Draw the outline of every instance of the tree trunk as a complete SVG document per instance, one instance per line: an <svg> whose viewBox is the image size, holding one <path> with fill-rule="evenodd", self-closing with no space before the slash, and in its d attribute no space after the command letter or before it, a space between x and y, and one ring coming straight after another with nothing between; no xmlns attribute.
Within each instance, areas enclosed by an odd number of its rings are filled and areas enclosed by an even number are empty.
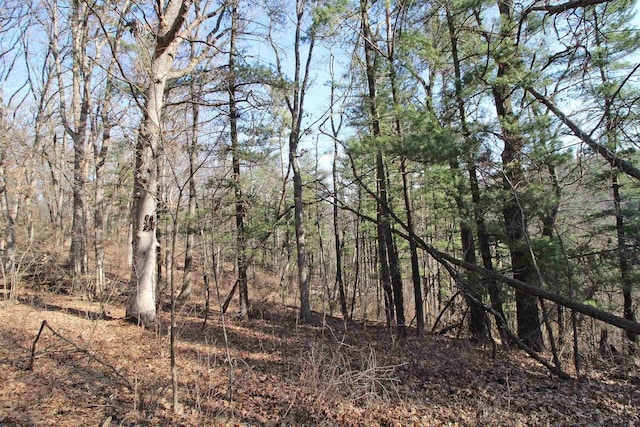
<svg viewBox="0 0 640 427"><path fill-rule="evenodd" d="M475 152L477 145L472 138L467 125L467 116L462 91L462 74L460 60L458 53L458 38L454 22L449 8L445 6L453 62L455 79L454 83L456 104L458 111L462 133L471 153L466 160L469 168L473 169L473 176L469 176L472 189L474 184L478 195L479 191L475 168ZM464 200L464 189L459 162L457 158L452 160L450 164L457 183L457 190L454 197L460 218L460 239L462 243L463 259L467 262L473 264L477 263L475 243L473 239L473 230L469 222L471 217ZM487 318L483 307L477 302L482 300L483 290L478 284L478 276L474 274L469 274L469 283L474 289L462 291L470 311L470 317L469 328L472 336L476 339L482 341L487 340ZM491 266L491 254L487 260ZM457 157L464 153L456 153ZM472 194L472 201L475 205ZM488 245L485 250L489 249Z"/></svg>
<svg viewBox="0 0 640 427"><path fill-rule="evenodd" d="M158 223L157 199L158 187L158 161L162 138L161 120L164 104L164 95L168 78L181 78L196 66L197 62L191 61L189 66L180 70L173 70L172 66L180 44L189 37L183 32L194 28L182 29L192 5L191 1L168 0L162 9L157 9L159 26L155 35L155 45L148 77L149 84L144 91L144 106L135 152L135 160L132 217L132 243L133 259L130 284L131 292L127 306L126 315L140 324L149 325L155 321L156 313L155 299L156 295L157 273L156 251L159 247L156 235ZM201 10L197 10L197 19L192 20L192 25L198 25L216 13L206 14Z"/></svg>
<svg viewBox="0 0 640 427"><path fill-rule="evenodd" d="M345 321L349 318L348 313L345 288L343 279L342 256L342 250L340 234L338 208L339 199L338 198L338 173L337 169L338 157L338 147L337 130L333 120L333 115L331 116L332 124L332 131L334 139L334 151L332 171L333 199L333 225L335 244L336 270L335 284L338 289L340 306L342 315ZM354 280L354 287L357 283L357 274ZM332 83L332 101L334 88ZM333 101L330 103L333 105Z"/></svg>
<svg viewBox="0 0 640 427"><path fill-rule="evenodd" d="M627 241L628 237L625 228L624 214L622 210L622 198L620 192L620 186L616 172L612 170L612 186L617 242L619 271L622 283L623 305L623 317L628 320L635 322L635 315L633 309L632 290L634 286L634 280L632 276L632 269L627 246ZM607 148L612 149L615 153L618 148L618 124L613 112L612 113L613 100L608 92L604 91L604 96L605 108L604 112L605 126L605 133L608 145ZM602 85L612 85L605 64L601 61L598 65L598 69L600 76ZM597 19L594 19L595 27L595 37L596 45L604 52L608 50L603 45L603 41ZM634 352L637 341L637 334L631 331L627 330L627 339L633 344L629 346L630 352Z"/></svg>
<svg viewBox="0 0 640 427"><path fill-rule="evenodd" d="M95 277L94 296L99 297L104 293L106 284L105 271L105 257L104 238L106 211L106 205L104 201L104 179L103 175L107 156L111 143L111 119L112 99L114 88L114 73L116 66L116 58L112 57L107 68L104 96L100 109L101 117L102 133L100 144L95 138L93 147L95 180L94 205L94 242L95 268ZM119 52L120 39L124 30L124 23L119 23L113 40L109 41L113 53Z"/></svg>
<svg viewBox="0 0 640 427"><path fill-rule="evenodd" d="M127 317L134 319L144 325L151 325L155 320L156 310L157 256L156 251L158 244L156 239L157 217L157 208L158 172L157 165L161 134L161 124L160 119L165 86L165 81L162 77L156 75L146 94L146 99L143 119L141 124L136 147L132 217L133 231L133 262L131 274L131 285L134 292L131 296L127 308Z"/></svg>
<svg viewBox="0 0 640 427"><path fill-rule="evenodd" d="M86 232L86 203L85 186L87 175L86 148L89 116L92 67L89 63L89 56L86 51L88 42L88 8L80 2L73 2L69 11L69 19L72 41L72 93L70 118L72 122L67 118L67 106L63 73L62 60L60 56L58 18L59 11L56 4L51 5L50 16L53 22L50 45L57 72L60 113L65 133L72 137L74 152L72 191L72 232L69 256L69 266L72 273L78 276L87 272Z"/></svg>
<svg viewBox="0 0 640 427"><path fill-rule="evenodd" d="M393 292L393 300L396 318L397 333L400 338L405 338L407 334L406 327L406 323L404 311L404 304L403 285L397 248L395 241L393 238L391 227L387 219L385 229L385 240L387 244L387 248L389 259L389 268L391 276ZM388 209L388 205L385 203L385 209Z"/></svg>
<svg viewBox="0 0 640 427"><path fill-rule="evenodd" d="M109 100L110 96L111 85L108 83L106 90L102 113L102 123L103 129L101 146L94 144L95 201L94 216L94 243L95 265L95 276L94 297L100 297L105 290L105 276L104 263L105 259L104 242L105 212L106 206L104 202L104 180L103 173L107 154L111 139L111 127L108 113L110 104Z"/></svg>
<svg viewBox="0 0 640 427"><path fill-rule="evenodd" d="M150 325L155 321L156 311L157 257L156 251L158 247L156 232L158 223L157 208L158 176L158 159L161 140L161 118L166 80L166 76L171 66L171 58L166 51L159 53L161 47L157 46L152 67L151 83L145 93L145 103L135 151L135 165L132 216L132 240L133 258L131 280L132 293L127 306L127 316L144 325Z"/></svg>
<svg viewBox="0 0 640 427"><path fill-rule="evenodd" d="M308 269L305 230L303 222L303 207L302 203L303 191L303 186L301 174L298 163L297 146L297 141L298 137L297 132L292 131L290 138L290 149L289 160L292 166L293 176L294 202L294 215L297 255L298 275L300 299L300 318L305 322L312 322L309 296Z"/></svg>
<svg viewBox="0 0 640 427"><path fill-rule="evenodd" d="M390 5L388 2L385 7L386 11L387 45L387 57L389 64L389 74L393 103L397 111L400 111L402 107L398 91L395 61L395 51L396 31L402 31L392 27ZM409 245L411 264L411 270L415 304L415 313L417 321L417 334L420 335L424 330L424 314L422 300L421 278L418 259L417 248L414 239L409 239ZM414 230L413 219L412 204L410 192L410 183L406 165L406 158L402 157L400 161L400 170L402 181L403 198L405 209L407 222L407 226L410 230ZM397 318L402 318L402 324L404 324L403 296L402 292L401 277L398 276L394 281L394 293L399 294L395 296L396 306L396 312L401 311ZM403 132L399 115L396 112L394 119L396 135L402 140ZM395 267L399 272L400 266ZM401 330L401 334L406 333ZM397 284L398 280L401 284Z"/></svg>
<svg viewBox="0 0 640 427"><path fill-rule="evenodd" d="M479 279L475 273L469 272L467 275L467 283L472 289L462 289L462 293L469 308L470 317L469 328L474 340L483 341L488 339L487 330L487 321L486 314L481 303L483 289L478 286ZM472 228L467 221L468 213L463 200L463 190L461 184L458 184L454 198L457 206L458 214L460 216L459 223L460 236L462 245L463 259L466 263L477 264L476 251ZM453 173L458 175L460 171L457 161L453 161L451 165ZM461 178L457 175L456 180Z"/></svg>
<svg viewBox="0 0 640 427"><path fill-rule="evenodd" d="M191 143L188 148L189 160L189 187L187 207L188 213L186 224L186 234L183 277L181 289L177 299L182 300L186 299L192 294L194 278L193 274L193 256L196 231L194 226L195 222L197 195L196 179L195 176L198 147L198 126L199 106L195 102L192 107L193 120L192 124ZM192 88L192 92L195 96L195 88Z"/></svg>
<svg viewBox="0 0 640 427"><path fill-rule="evenodd" d="M376 167L376 190L378 197L376 204L376 216L378 236L378 261L380 265L380 278L384 295L385 315L389 328L395 318L393 308L393 291L391 287L391 273L389 263L389 251L390 243L386 240L390 234L387 229L388 223L385 211L387 198L386 175L382 151L378 150L375 157ZM369 112L371 116L371 130L374 137L380 137L380 118L378 113L376 87L376 72L374 64L374 57L375 47L373 43L373 35L369 21L368 0L360 0L362 33L364 44L365 61L368 90Z"/></svg>
<svg viewBox="0 0 640 427"><path fill-rule="evenodd" d="M294 42L294 64L295 68L291 94L286 93L285 98L291 117L291 125L289 137L289 164L293 173L294 215L297 255L298 277L300 304L300 317L303 322L312 322L310 303L309 281L308 277L309 271L304 222L303 201L303 180L298 160L299 156L298 145L300 141L302 120L304 109L305 94L309 84L311 61L316 37L312 34L308 38L309 46L303 72L302 70L301 47L303 40L303 26L306 4L306 0L296 0L296 14L297 18ZM279 58L276 54L278 70L281 76L285 77Z"/></svg>
<svg viewBox="0 0 640 427"><path fill-rule="evenodd" d="M237 55L235 47L235 41L238 30L238 25L237 2L232 7L232 23L229 59L229 78L228 89L229 95L230 129L235 206L236 236L236 260L238 272L238 283L240 303L240 316L248 320L250 313L250 305L248 291L246 241L245 220L246 208L244 200L241 177L241 156L239 148L237 126L238 116L236 98L235 56Z"/></svg>
<svg viewBox="0 0 640 427"><path fill-rule="evenodd" d="M526 224L525 217L517 198L517 188L525 181L522 167L524 140L515 128L518 121L512 109L511 94L512 89L505 80L511 76L513 57L504 52L495 60L498 64L497 80L492 89L497 115L501 125L504 144L502 153L503 175L503 185L507 197L503 205L503 213L514 279L528 283L537 283L537 278L533 270L533 264L526 241ZM544 347L539 315L537 298L516 289L517 332L519 338L528 346L536 351L541 351ZM510 44L515 51L512 16L513 4L511 0L498 0L498 4L501 20L503 42Z"/></svg>
<svg viewBox="0 0 640 427"><path fill-rule="evenodd" d="M422 285L422 280L420 272L417 246L414 239L409 239L409 245L411 261L412 281L413 282L416 317L417 321L417 335L424 333L425 319L423 304ZM401 170L403 185L403 195L404 199L407 223L407 227L412 230L414 229L413 218L413 210L410 190L411 184L409 180L408 173L406 166L406 159L401 159Z"/></svg>
<svg viewBox="0 0 640 427"><path fill-rule="evenodd" d="M6 118L6 111L4 105L0 104L0 138L3 138L0 142L0 205L4 219L4 233L0 247L2 251L1 263L2 273L2 288L5 298L8 296L12 298L16 295L16 291L15 287L16 283L15 277L16 265L15 252L16 236L15 223L18 211L18 207L16 201L11 198L9 194L9 184L6 172L6 152L7 142L5 139L8 132Z"/></svg>
<svg viewBox="0 0 640 427"><path fill-rule="evenodd" d="M186 223L186 234L183 275L182 283L178 299L185 300L191 295L193 288L193 251L196 231L194 225L195 221L197 197L197 191L195 174L198 149L199 119L199 88L196 87L196 79L192 79L190 83L190 97L195 101L191 106L192 112L191 135L191 142L188 148L189 164L189 187L187 207L188 213Z"/></svg>
<svg viewBox="0 0 640 427"><path fill-rule="evenodd" d="M450 162L451 168L457 182L454 197L459 217L459 228L463 257L464 261L473 264L477 264L476 249L473 234L473 230L468 220L470 215L464 200L464 195L465 191L461 181L461 171L457 160L455 159ZM469 328L473 338L479 341L484 341L488 339L487 328L488 321L482 303L482 297L484 293L484 288L480 287L478 281L480 280L476 274L469 272L467 275L467 283L471 289L462 289L462 293L469 308L470 316Z"/></svg>
<svg viewBox="0 0 640 427"><path fill-rule="evenodd" d="M620 275L622 282L623 304L623 317L628 320L635 321L635 316L632 305L633 304L632 291L634 284L632 276L627 247L627 238L625 230L624 217L622 211L621 204L620 187L615 171L612 175L612 187L614 199L615 218L618 248L618 256ZM637 334L627 330L627 338L633 343L637 343Z"/></svg>
<svg viewBox="0 0 640 427"><path fill-rule="evenodd" d="M86 231L86 217L85 213L86 207L86 197L85 193L86 181L86 152L84 136L80 137L74 137L74 161L73 182L72 189L73 193L72 224L72 232L69 263L70 269L74 275L86 274L87 270Z"/></svg>
<svg viewBox="0 0 640 427"><path fill-rule="evenodd" d="M468 166L468 170L476 228L478 236L478 244L484 269L494 272L493 261L490 246L490 239L486 227L480 194L480 190L477 175L477 170L474 162L470 161ZM511 339L505 328L506 323L506 317L503 308L502 296L501 295L502 287L500 283L492 278L486 277L485 281L487 288L492 309L505 320L505 322L496 322L502 341L505 345L511 344Z"/></svg>

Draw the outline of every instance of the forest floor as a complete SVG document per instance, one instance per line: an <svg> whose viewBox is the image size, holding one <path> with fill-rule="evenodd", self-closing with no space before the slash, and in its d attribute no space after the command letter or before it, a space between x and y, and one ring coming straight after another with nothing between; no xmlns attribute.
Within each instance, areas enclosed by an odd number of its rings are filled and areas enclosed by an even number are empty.
<svg viewBox="0 0 640 427"><path fill-rule="evenodd" d="M259 302L256 319L248 321L222 316L212 310L204 327L203 305L185 304L177 315L176 359L178 386L178 410L173 413L169 341L169 312L162 310L156 330L144 329L124 321L124 303L118 299L102 306L73 296L45 291L22 290L17 300L0 302L0 425L38 426L225 425L314 425L480 426L570 425L640 426L640 380L637 362L623 365L585 362L581 379L559 380L520 351L498 352L495 358L490 346L475 346L466 340L431 334L397 341L383 325L357 321L345 326L340 319L317 315L315 325L298 324L294 309L272 302ZM36 337L43 323L47 321L37 341Z"/></svg>

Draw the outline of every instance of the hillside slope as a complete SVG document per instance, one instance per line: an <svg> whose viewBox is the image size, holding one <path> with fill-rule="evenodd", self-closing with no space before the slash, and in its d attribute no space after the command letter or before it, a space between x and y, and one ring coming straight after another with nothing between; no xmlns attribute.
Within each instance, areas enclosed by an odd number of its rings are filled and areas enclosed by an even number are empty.
<svg viewBox="0 0 640 427"><path fill-rule="evenodd" d="M292 310L274 305L264 306L258 319L244 322L228 317L223 324L218 313L211 313L204 330L202 310L195 305L183 307L178 315L177 360L180 404L178 413L171 412L171 383L167 312L163 312L157 330L144 330L123 320L124 310L117 306L105 306L107 316L93 320L101 308L70 296L47 293L25 295L17 302L0 302L0 425L74 426L79 425L420 425L500 425L640 425L640 383L636 371L626 367L607 372L591 369L582 380L562 381L551 376L519 352L501 353L493 360L490 348L477 348L462 340L430 335L397 343L381 325L353 323L345 330L340 320L318 316L316 325L298 325ZM33 369L29 369L32 344L44 319L48 323L37 341Z"/></svg>

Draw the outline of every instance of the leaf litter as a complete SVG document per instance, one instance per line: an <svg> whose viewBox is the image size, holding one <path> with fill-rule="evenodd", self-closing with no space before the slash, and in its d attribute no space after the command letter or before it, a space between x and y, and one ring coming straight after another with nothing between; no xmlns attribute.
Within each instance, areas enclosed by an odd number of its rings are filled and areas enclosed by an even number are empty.
<svg viewBox="0 0 640 427"><path fill-rule="evenodd" d="M0 303L0 425L74 426L81 425L115 426L213 425L230 426L258 425L429 426L581 426L640 426L640 383L637 366L632 363L616 374L593 363L580 379L565 381L553 377L519 351L501 352L493 360L491 349L471 344L467 340L431 335L397 341L383 325L367 322L353 322L344 327L342 320L318 315L315 325L299 325L292 309L275 304L261 312L261 318L246 321L231 317L224 319L230 349L227 354L220 313L212 312L203 331L203 314L197 308L181 311L178 317L177 364L179 387L179 409L172 411L168 325L169 313L161 312L156 330L145 330L125 321L123 304L105 306L108 318L93 317L89 303L73 296L41 292L38 297ZM38 339L32 370L28 368L32 345L43 320L52 328Z"/></svg>

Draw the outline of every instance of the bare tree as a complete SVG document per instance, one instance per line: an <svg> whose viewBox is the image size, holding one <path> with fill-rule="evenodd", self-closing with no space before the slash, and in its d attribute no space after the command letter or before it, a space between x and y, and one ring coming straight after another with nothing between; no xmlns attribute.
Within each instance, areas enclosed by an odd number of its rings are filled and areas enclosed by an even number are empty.
<svg viewBox="0 0 640 427"><path fill-rule="evenodd" d="M112 143L113 113L116 78L117 59L126 23L123 19L116 19L115 31L111 34L105 34L112 55L105 70L105 80L102 99L97 102L96 114L100 119L100 126L95 129L94 133L98 133L99 128L101 130L100 135L93 135L94 177L94 240L95 274L94 296L101 296L105 289L105 224L106 213L104 177L108 151ZM132 2L127 1L124 5L123 11L126 16ZM102 19L98 16L102 29L107 30Z"/></svg>
<svg viewBox="0 0 640 427"><path fill-rule="evenodd" d="M304 113L304 106L305 96L310 83L311 65L315 43L315 31L313 27L306 35L304 28L307 12L307 0L296 0L296 23L294 43L294 70L293 81L290 86L291 91L284 94L286 103L290 114L290 131L288 141L289 155L289 163L293 176L294 208L299 289L300 293L300 317L305 322L312 321L309 297L309 269L307 255L306 233L303 221L303 183L299 160L299 144L303 135L302 128L302 120ZM279 51L272 40L277 63L278 72L281 78L285 78L284 72L280 58ZM305 61L302 57L303 36L307 39L309 44Z"/></svg>
<svg viewBox="0 0 640 427"><path fill-rule="evenodd" d="M162 140L162 117L165 91L169 80L186 76L216 47L218 48L225 31L221 30L226 4L214 5L213 0L202 3L189 0L169 0L165 2L158 2L153 5L153 20L145 16L146 22L155 24L156 28L150 29L154 41L147 69L147 84L143 91L142 115L135 152L135 165L132 214L133 234L133 251L134 257L131 274L131 284L132 292L127 307L127 316L146 326L155 322L156 312L155 300L157 275L156 250L158 244L156 236L157 220L158 159ZM182 46L195 37L205 21L214 21L208 28L202 42L205 47L200 55L191 58L187 64L180 65L177 59Z"/></svg>
<svg viewBox="0 0 640 427"><path fill-rule="evenodd" d="M87 273L88 261L86 245L86 233L87 211L86 199L87 159L86 151L89 133L89 122L91 114L91 93L92 75L94 66L90 59L88 48L91 37L91 11L87 4L77 1L72 1L68 9L68 22L71 40L71 57L72 87L70 104L67 104L66 89L63 66L65 43L61 38L60 16L64 16L58 7L58 2L47 5L49 16L52 22L50 38L51 52L55 62L58 83L59 109L60 118L66 134L72 139L74 152L72 189L73 197L72 233L69 260L70 271L77 275Z"/></svg>

